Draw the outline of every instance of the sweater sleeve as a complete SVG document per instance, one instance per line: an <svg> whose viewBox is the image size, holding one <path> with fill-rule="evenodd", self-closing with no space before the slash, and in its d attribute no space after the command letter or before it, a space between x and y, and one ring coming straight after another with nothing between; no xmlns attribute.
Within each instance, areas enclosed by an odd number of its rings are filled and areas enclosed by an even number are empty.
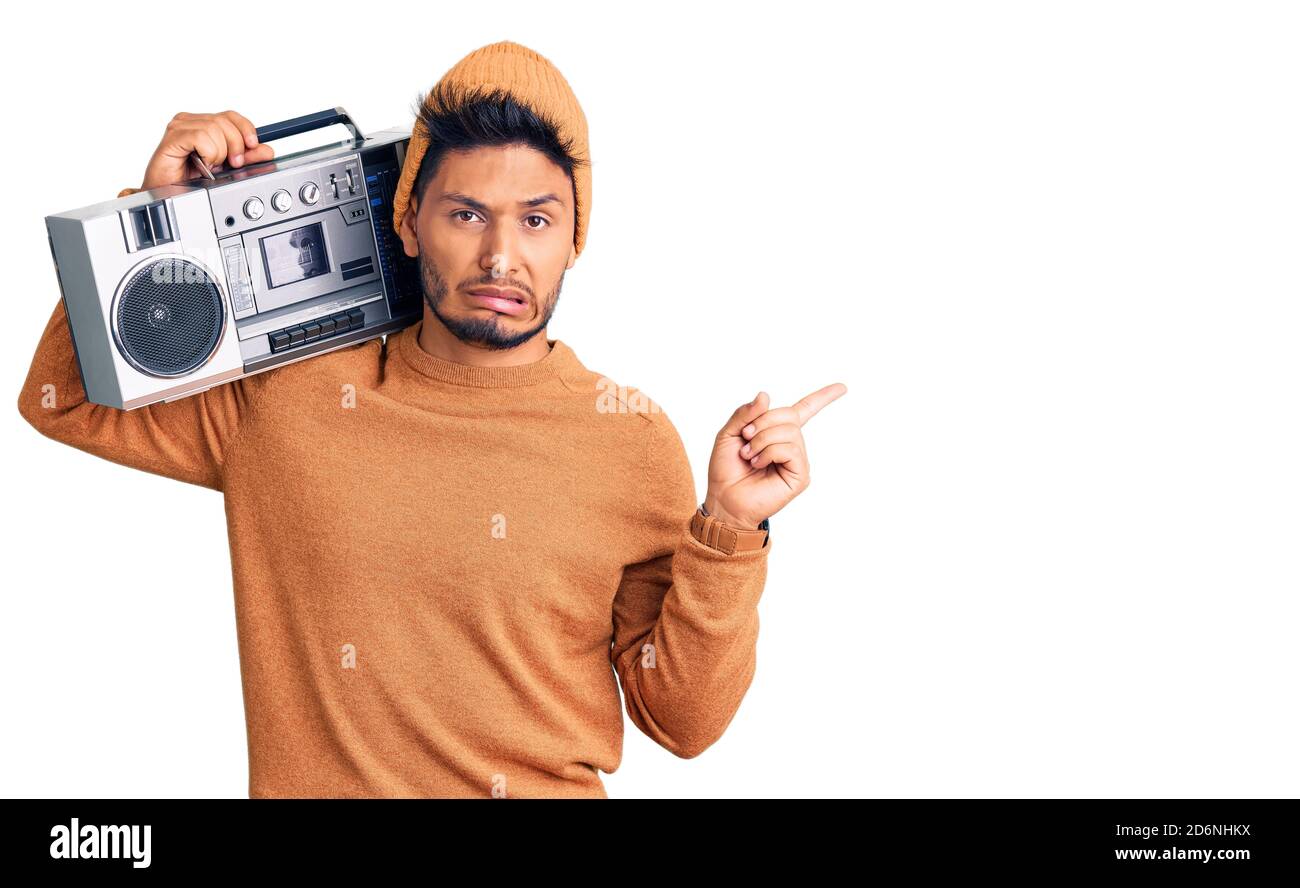
<svg viewBox="0 0 1300 888"><path fill-rule="evenodd" d="M263 371L169 403L161 402L127 411L88 402L83 386L62 298L56 304L39 341L18 400L18 409L23 418L44 436L113 462L216 490L223 488L223 468L232 443L245 423L256 398L277 371ZM139 189L124 189L122 197Z"/></svg>
<svg viewBox="0 0 1300 888"><path fill-rule="evenodd" d="M650 414L653 422L646 459L645 530L654 539L651 558L625 567L613 608L614 634L610 657L622 686L628 715L639 730L680 758L694 758L719 739L735 715L755 673L759 618L757 606L765 584L770 541L763 549L728 554L700 543L688 529L697 505L693 477L682 441L665 413Z"/></svg>

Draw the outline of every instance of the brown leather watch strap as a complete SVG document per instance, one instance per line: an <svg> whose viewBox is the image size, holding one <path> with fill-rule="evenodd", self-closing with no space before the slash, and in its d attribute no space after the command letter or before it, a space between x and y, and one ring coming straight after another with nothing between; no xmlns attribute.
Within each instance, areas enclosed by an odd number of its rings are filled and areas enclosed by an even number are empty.
<svg viewBox="0 0 1300 888"><path fill-rule="evenodd" d="M769 532L762 524L758 530L736 529L721 522L715 516L707 515L701 506L693 516L690 527L692 535L703 544L728 554L762 549L767 545Z"/></svg>

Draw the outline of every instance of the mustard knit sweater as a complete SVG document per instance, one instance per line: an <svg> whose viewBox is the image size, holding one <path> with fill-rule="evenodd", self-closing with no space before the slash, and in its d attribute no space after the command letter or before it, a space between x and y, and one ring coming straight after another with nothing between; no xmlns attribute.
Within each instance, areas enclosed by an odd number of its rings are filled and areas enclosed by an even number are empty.
<svg viewBox="0 0 1300 888"><path fill-rule="evenodd" d="M535 363L486 369L442 360L419 347L419 322L397 333L253 375L181 400L123 411L86 402L61 300L43 332L17 405L23 417L43 435L114 462L223 492L227 519L248 742L249 797L607 797L597 770L613 774L622 760L623 706L638 729L679 757L694 757L716 741L732 720L754 676L761 595L770 547L729 555L704 545L688 529L698 501L683 442L665 412L645 409L635 388L611 397L605 377L586 369L566 343L549 339L550 354Z"/></svg>

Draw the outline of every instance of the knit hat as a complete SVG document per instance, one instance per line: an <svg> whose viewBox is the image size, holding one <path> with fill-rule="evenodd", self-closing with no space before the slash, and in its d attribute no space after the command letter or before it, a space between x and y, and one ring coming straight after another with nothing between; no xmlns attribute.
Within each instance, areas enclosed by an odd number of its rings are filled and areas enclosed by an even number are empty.
<svg viewBox="0 0 1300 888"><path fill-rule="evenodd" d="M575 215L574 247L578 254L584 247L591 205L591 176L586 118L570 86L555 66L539 53L512 41L501 41L480 48L472 52L447 71L437 85L473 89L502 89L555 126L561 139L568 140L575 160L583 161L574 165ZM429 144L429 137L417 115L394 198L393 226L399 233L418 171ZM423 99L428 103L432 90Z"/></svg>

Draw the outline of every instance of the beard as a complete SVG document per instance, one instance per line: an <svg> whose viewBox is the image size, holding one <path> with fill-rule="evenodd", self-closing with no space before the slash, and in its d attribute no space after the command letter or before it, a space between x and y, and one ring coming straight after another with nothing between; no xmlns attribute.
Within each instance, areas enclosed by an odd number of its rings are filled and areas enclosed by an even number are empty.
<svg viewBox="0 0 1300 888"><path fill-rule="evenodd" d="M546 327L556 308L564 277L564 270L544 304L542 317L532 328L516 332L506 326L507 316L493 313L488 316L457 317L444 311L449 288L446 282L434 264L428 260L426 252L421 250L419 256L422 290L425 303L442 324L461 342L494 350L510 349L527 342ZM494 280L479 282L485 286L495 286L502 282ZM533 291L517 286L535 302Z"/></svg>

